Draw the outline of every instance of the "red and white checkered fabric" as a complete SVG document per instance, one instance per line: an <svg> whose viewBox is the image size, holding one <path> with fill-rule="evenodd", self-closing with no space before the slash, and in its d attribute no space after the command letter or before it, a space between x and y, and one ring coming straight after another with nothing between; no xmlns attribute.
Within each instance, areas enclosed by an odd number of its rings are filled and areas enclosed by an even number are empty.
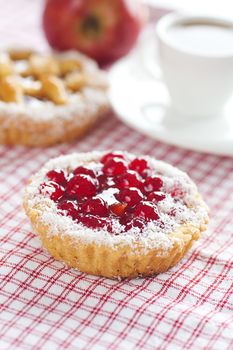
<svg viewBox="0 0 233 350"><path fill-rule="evenodd" d="M45 150L8 147L0 147L0 346L0 350L13 349L33 350L48 349L122 350L139 349L149 350L156 349L205 349L218 350L233 349L233 169L233 159L202 154L173 147L157 142L130 129L112 116L83 139L70 145L63 145ZM52 258L42 250L38 238L32 233L22 208L22 195L27 179L40 168L42 164L50 158L66 152L116 148L138 153L149 154L169 162L189 173L198 186L211 209L211 219L209 230L187 255L180 264L169 271L156 277L126 281L116 281L87 275L66 267ZM1 45L10 45L16 42L26 45L45 46L37 26L41 3L37 0L0 0L0 25Z"/></svg>

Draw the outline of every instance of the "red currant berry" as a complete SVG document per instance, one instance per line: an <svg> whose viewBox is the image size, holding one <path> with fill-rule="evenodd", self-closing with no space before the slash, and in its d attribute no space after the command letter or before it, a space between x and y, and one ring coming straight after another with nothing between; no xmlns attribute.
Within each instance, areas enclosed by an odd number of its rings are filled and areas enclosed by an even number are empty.
<svg viewBox="0 0 233 350"><path fill-rule="evenodd" d="M163 185L163 182L161 178L157 177L148 177L144 182L144 190L145 192L160 191Z"/></svg>
<svg viewBox="0 0 233 350"><path fill-rule="evenodd" d="M139 173L140 174L141 174L148 168L148 164L146 160L144 159L136 158L130 163L129 168Z"/></svg>
<svg viewBox="0 0 233 350"><path fill-rule="evenodd" d="M98 198L92 198L83 204L81 209L84 214L88 213L101 216L104 217L108 216L109 214L106 202L101 198L97 197Z"/></svg>
<svg viewBox="0 0 233 350"><path fill-rule="evenodd" d="M130 231L128 230L132 229L133 225L133 223L131 219L130 221L126 222L124 226L125 226L124 230L125 228L125 231Z"/></svg>
<svg viewBox="0 0 233 350"><path fill-rule="evenodd" d="M109 160L104 164L103 169L103 171L104 175L109 176L115 176L119 175L123 173L127 170L127 163L122 159L116 158L114 158Z"/></svg>
<svg viewBox="0 0 233 350"><path fill-rule="evenodd" d="M50 199L54 201L57 201L62 198L65 192L64 188L60 186L60 185L55 182L49 181L51 182L44 183L40 185L40 193L44 195L49 196Z"/></svg>
<svg viewBox="0 0 233 350"><path fill-rule="evenodd" d="M50 171L46 174L46 175L49 180L55 182L60 185L65 186L66 182L67 182L65 174L63 170L52 170Z"/></svg>
<svg viewBox="0 0 233 350"><path fill-rule="evenodd" d="M79 219L80 215L80 212L78 207L74 202L65 200L66 201L59 202L57 206L59 210L61 210L63 212L62 215L65 215L63 214L64 212L67 216L71 216L74 220Z"/></svg>
<svg viewBox="0 0 233 350"><path fill-rule="evenodd" d="M147 221L154 220L158 220L159 218L159 216L157 212L156 212L154 207L153 204L152 204L148 202L141 202L143 203L138 204L134 212L134 216L137 217L141 218Z"/></svg>
<svg viewBox="0 0 233 350"><path fill-rule="evenodd" d="M150 201L151 201L155 203L156 203L165 199L166 197L166 195L164 193L160 192L150 192L147 198L149 202Z"/></svg>
<svg viewBox="0 0 233 350"><path fill-rule="evenodd" d="M107 177L104 175L102 174L97 177L99 184L99 189L102 190L106 189L108 188Z"/></svg>
<svg viewBox="0 0 233 350"><path fill-rule="evenodd" d="M142 183L139 178L139 177L136 172L129 170L128 171L121 175L116 179L116 185L119 189L123 189L131 187L135 187L141 189L142 189Z"/></svg>
<svg viewBox="0 0 233 350"><path fill-rule="evenodd" d="M124 157L122 153L118 152L113 152L115 153L108 153L104 155L101 159L101 163L105 164L108 160L115 158L119 158L124 159Z"/></svg>
<svg viewBox="0 0 233 350"><path fill-rule="evenodd" d="M142 220L138 218L134 218L136 219L133 219L132 223L133 225L133 227L137 227L141 229L145 226L145 222Z"/></svg>
<svg viewBox="0 0 233 350"><path fill-rule="evenodd" d="M169 216L174 217L175 217L177 213L175 208L174 208L170 210L168 214Z"/></svg>
<svg viewBox="0 0 233 350"><path fill-rule="evenodd" d="M175 199L182 199L184 196L185 195L183 190L180 187L176 186L172 189L172 190L170 194L172 198L173 197Z"/></svg>
<svg viewBox="0 0 233 350"><path fill-rule="evenodd" d="M140 229L140 232L145 226L145 221L141 219L137 218L133 219L129 222L126 224L125 229L127 231L134 227L136 227Z"/></svg>
<svg viewBox="0 0 233 350"><path fill-rule="evenodd" d="M94 178L96 177L94 171L90 169L80 166L78 167L73 171L74 175L81 174L89 175L90 176Z"/></svg>
<svg viewBox="0 0 233 350"><path fill-rule="evenodd" d="M125 225L128 225L129 226L132 221L132 215L129 215L126 211L122 217L121 217L119 221L121 225L127 226Z"/></svg>
<svg viewBox="0 0 233 350"><path fill-rule="evenodd" d="M106 220L93 215L86 215L80 218L81 223L88 227L94 229L98 229L106 227L108 222Z"/></svg>
<svg viewBox="0 0 233 350"><path fill-rule="evenodd" d="M116 195L116 198L121 202L126 203L130 206L132 207L133 206L140 202L143 198L143 195L139 189L132 187L131 188L125 189Z"/></svg>
<svg viewBox="0 0 233 350"><path fill-rule="evenodd" d="M130 221L130 222L126 224L126 231L130 230L131 228L136 227L140 229L140 230L144 228L145 224L145 221L142 220L138 218L136 218Z"/></svg>
<svg viewBox="0 0 233 350"><path fill-rule="evenodd" d="M89 198L95 195L97 191L97 181L90 176L88 175L79 174L71 178L67 184L66 192L69 198L73 198L79 200L80 200L86 197Z"/></svg>
<svg viewBox="0 0 233 350"><path fill-rule="evenodd" d="M97 177L99 184L99 190L103 190L102 191L111 187L115 187L115 183L113 178L109 178L106 176L102 174Z"/></svg>

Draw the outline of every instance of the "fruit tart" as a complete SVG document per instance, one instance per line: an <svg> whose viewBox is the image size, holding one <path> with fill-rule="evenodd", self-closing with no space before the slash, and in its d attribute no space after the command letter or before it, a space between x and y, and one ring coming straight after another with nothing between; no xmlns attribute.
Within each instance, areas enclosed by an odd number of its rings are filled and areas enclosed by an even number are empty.
<svg viewBox="0 0 233 350"><path fill-rule="evenodd" d="M208 221L208 210L195 185L189 177L183 172L166 163L147 156L139 157L126 152L90 152L61 156L48 162L38 173L33 176L25 191L24 202L25 211L31 222L33 229L39 236L44 246L54 258L63 261L68 265L86 273L114 278L130 278L161 273L178 263L194 242L206 228Z"/></svg>
<svg viewBox="0 0 233 350"><path fill-rule="evenodd" d="M94 61L77 52L68 52L60 54L42 54L27 50L10 50L0 53L0 144L13 145L18 144L28 146L48 146L63 142L70 141L82 135L110 109L107 97L107 84L106 73L100 70Z"/></svg>

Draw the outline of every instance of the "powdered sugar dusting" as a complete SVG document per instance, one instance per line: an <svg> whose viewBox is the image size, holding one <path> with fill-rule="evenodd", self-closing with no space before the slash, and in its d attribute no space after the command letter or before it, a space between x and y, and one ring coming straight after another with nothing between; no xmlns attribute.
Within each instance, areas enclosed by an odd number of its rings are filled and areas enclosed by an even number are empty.
<svg viewBox="0 0 233 350"><path fill-rule="evenodd" d="M107 188L109 189L105 190L99 194L98 195L97 197L99 197L105 200L106 202L109 206L117 202L117 201L114 195L115 194L119 192L119 190L115 188Z"/></svg>
<svg viewBox="0 0 233 350"><path fill-rule="evenodd" d="M63 234L72 236L81 239L85 242L93 242L106 245L113 247L121 244L134 246L136 250L138 245L142 244L147 249L155 248L158 249L163 248L164 252L170 249L175 241L170 239L169 233L175 232L182 225L189 224L198 228L208 220L208 211L206 206L198 194L196 186L186 174L166 163L147 156L143 157L148 161L152 173L159 173L163 181L164 185L163 191L168 193L165 199L157 203L157 209L163 225L156 221L152 221L147 224L142 233L136 226L125 232L122 226L117 219L112 218L113 233L109 233L106 228L98 229L90 229L80 223L73 221L71 217L59 215L56 203L39 193L39 185L45 181L45 177L48 171L54 169L62 169L69 172L82 164L91 169L100 167L98 163L105 152L91 152L87 153L73 154L59 157L48 162L45 165L33 178L26 190L26 194L29 206L34 208L39 204L43 209L39 214L42 220L48 225L49 229L48 234ZM107 201L109 205L117 202L114 195L118 190L115 188L110 188L97 195ZM180 192L173 196L170 193L173 188L177 188L178 184L182 190L183 194L182 200L179 198ZM124 155L129 161L135 158L135 156L125 152Z"/></svg>

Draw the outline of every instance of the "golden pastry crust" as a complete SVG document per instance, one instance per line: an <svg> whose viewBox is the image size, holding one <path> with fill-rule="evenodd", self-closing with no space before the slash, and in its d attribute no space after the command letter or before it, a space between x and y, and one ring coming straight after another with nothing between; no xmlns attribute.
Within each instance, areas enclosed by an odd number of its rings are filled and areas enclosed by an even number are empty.
<svg viewBox="0 0 233 350"><path fill-rule="evenodd" d="M83 135L99 120L108 114L110 108L107 96L107 83L106 74L100 70L92 60L76 52L69 52L64 54L44 55L28 51L10 51L0 54L0 143L8 145L22 145L32 147L40 147L51 146L58 143L71 141Z"/></svg>
<svg viewBox="0 0 233 350"><path fill-rule="evenodd" d="M182 226L175 232L169 234L169 238L172 243L170 249L165 250L153 248L146 251L143 246L138 245L137 249L132 250L131 245L117 245L113 247L109 247L108 245L83 242L81 239L66 235L62 232L55 232L48 234L49 230L45 223L41 219L40 213L44 207L30 208L26 195L24 201L24 208L33 228L33 231L39 235L43 245L54 258L64 262L69 266L89 274L113 278L134 278L139 276L143 277L161 273L166 271L178 263L192 246L195 241L198 240L202 231L206 230L207 219L199 229L191 225Z"/></svg>
<svg viewBox="0 0 233 350"><path fill-rule="evenodd" d="M71 117L70 119L56 118L47 121L39 120L33 120L25 115L21 115L17 118L12 118L10 121L8 116L0 115L0 143L7 145L20 145L30 147L43 147L52 146L59 143L70 142L86 134L94 125L108 114L109 110L108 106L102 106L93 114L86 114L85 117L79 115Z"/></svg>
<svg viewBox="0 0 233 350"><path fill-rule="evenodd" d="M63 222L64 217L57 213L53 202L43 197L37 200L36 192L39 184L42 182L47 171L55 168L59 169L60 159L62 165L65 160L64 170L67 167L72 169L77 160L79 165L86 164L96 159L100 159L104 152L92 152L87 154L85 162L82 154L63 156L53 160L34 177L26 188L24 199L24 208L33 228L34 232L38 234L44 246L55 259L65 262L68 266L76 268L85 273L113 278L132 278L140 276L147 276L164 272L179 262L192 245L200 236L202 231L206 230L208 219L208 210L192 181L185 174L165 163L158 161L152 165L157 169L160 165L162 170L167 166L169 172L175 171L174 175L179 176L192 187L193 195L193 206L197 205L197 209L199 217L198 221L188 222L178 226L175 230L161 234L155 231L151 232L149 228L145 227L143 234L139 238L135 238L135 235L129 237L122 235L113 235L96 230L88 231L84 226L77 224L70 218L66 217L67 222ZM50 212L53 216L51 225L51 217L46 215ZM154 161L152 157L147 159ZM130 158L133 155L127 154Z"/></svg>

